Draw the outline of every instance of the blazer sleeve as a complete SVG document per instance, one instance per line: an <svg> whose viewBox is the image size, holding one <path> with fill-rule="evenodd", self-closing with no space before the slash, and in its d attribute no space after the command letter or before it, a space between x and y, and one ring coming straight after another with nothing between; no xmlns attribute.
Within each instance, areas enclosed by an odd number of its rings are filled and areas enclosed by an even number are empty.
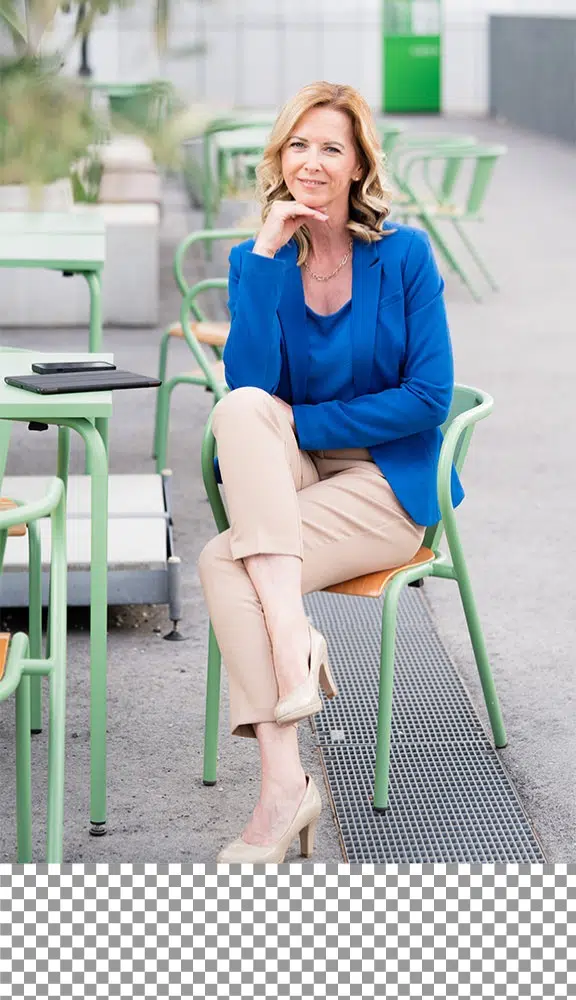
<svg viewBox="0 0 576 1000"><path fill-rule="evenodd" d="M453 392L453 358L443 296L444 283L438 271L427 234L417 230L411 238L404 265L405 314L407 335L405 362L399 387L357 397L348 402L333 401L293 406L295 424L300 447L305 450L333 448L370 447L440 426L448 416Z"/></svg>
<svg viewBox="0 0 576 1000"><path fill-rule="evenodd" d="M282 368L282 334L277 312L284 282L286 264L282 261L243 251L238 247L233 247L229 257L229 309L231 317L231 326L223 354L226 382L230 389L248 386L257 387L274 394L278 386Z"/></svg>

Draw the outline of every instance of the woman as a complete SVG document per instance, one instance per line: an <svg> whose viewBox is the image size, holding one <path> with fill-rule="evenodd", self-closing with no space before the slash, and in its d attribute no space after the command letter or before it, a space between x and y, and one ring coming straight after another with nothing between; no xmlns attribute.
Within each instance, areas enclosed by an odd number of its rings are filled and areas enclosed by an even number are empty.
<svg viewBox="0 0 576 1000"><path fill-rule="evenodd" d="M299 762L297 722L320 710L319 682L330 697L337 693L328 665L325 639L307 623L301 594L409 561L420 548L426 526L439 520L436 479L442 424L448 415L453 389L453 363L443 300L443 286L424 232L387 222L389 203L378 138L367 103L353 88L320 82L304 88L281 110L257 173L263 223L257 238L231 250L229 276L231 327L224 354L226 380L231 391L215 408L213 425L231 527L208 543L200 557L199 571L216 637L228 672L232 733L258 739L262 765L261 797L242 835L219 854L220 863L280 862L298 833L303 855L310 856L322 799ZM453 498L457 504L464 496L454 471Z"/></svg>

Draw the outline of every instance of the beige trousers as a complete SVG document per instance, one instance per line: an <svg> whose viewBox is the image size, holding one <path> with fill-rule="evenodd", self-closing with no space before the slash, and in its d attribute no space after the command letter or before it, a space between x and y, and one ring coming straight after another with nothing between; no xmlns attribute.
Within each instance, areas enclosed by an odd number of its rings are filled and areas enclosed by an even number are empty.
<svg viewBox="0 0 576 1000"><path fill-rule="evenodd" d="M425 529L415 523L401 506L367 449L314 452L300 451L285 411L267 392L249 386L232 391L215 406L213 426L231 528L210 540L199 558L199 572L211 620L229 678L231 731L235 735L254 736L253 724L273 721L278 695L270 641L261 604L242 560L246 556L263 553L293 555L302 558L302 593L310 592L362 575L408 562L420 548Z"/></svg>

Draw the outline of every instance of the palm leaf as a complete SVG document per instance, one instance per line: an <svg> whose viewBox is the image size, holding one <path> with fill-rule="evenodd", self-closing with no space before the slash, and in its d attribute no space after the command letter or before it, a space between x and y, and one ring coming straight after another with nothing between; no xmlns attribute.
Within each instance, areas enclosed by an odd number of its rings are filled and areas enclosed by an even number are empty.
<svg viewBox="0 0 576 1000"><path fill-rule="evenodd" d="M15 44L20 45L27 45L28 40L26 23L21 18L18 12L16 0L0 0L0 24L5 24L13 39Z"/></svg>

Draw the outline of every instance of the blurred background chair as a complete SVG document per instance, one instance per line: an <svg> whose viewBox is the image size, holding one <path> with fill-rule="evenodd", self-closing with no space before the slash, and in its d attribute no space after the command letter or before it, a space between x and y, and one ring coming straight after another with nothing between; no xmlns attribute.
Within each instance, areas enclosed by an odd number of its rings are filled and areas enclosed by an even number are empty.
<svg viewBox="0 0 576 1000"><path fill-rule="evenodd" d="M173 273L182 297L180 320L170 325L163 333L160 344L158 375L163 384L158 388L154 434L153 456L156 460L156 469L160 474L166 466L171 395L175 387L180 384L197 385L212 393L214 404L226 391L222 355L229 328L229 320L211 320L197 300L216 290L225 291L228 286L228 276L208 278L189 286L184 274L184 260L189 251L199 244L206 245L218 241L230 247L254 235L253 229L198 230L189 235L179 244L174 257ZM198 365L194 370L181 372L166 379L169 346L173 339L184 339Z"/></svg>
<svg viewBox="0 0 576 1000"><path fill-rule="evenodd" d="M495 167L500 157L506 153L506 147L501 145L467 144L463 141L461 146L450 144L426 149L407 146L404 150L396 146L393 168L393 178L400 195L393 205L393 216L404 222L414 220L425 228L450 268L457 273L476 301L481 301L481 297L470 279L456 251L447 242L439 223L448 223L456 231L460 240L493 290L498 290L498 285L466 231L467 223L482 220L482 210Z"/></svg>

